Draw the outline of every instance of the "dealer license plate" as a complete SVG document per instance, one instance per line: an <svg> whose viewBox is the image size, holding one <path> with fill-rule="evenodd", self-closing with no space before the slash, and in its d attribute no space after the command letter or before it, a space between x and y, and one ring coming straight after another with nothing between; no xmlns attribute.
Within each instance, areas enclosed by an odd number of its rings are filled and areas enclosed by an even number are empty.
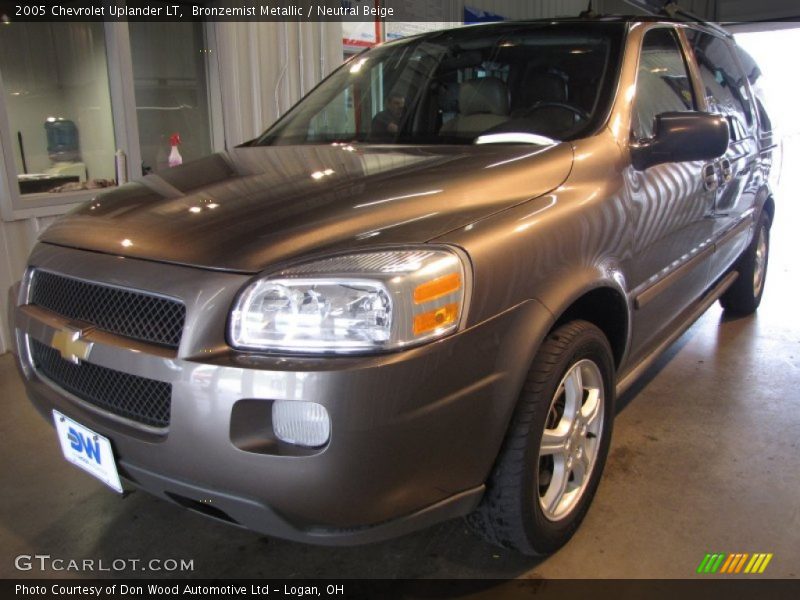
<svg viewBox="0 0 800 600"><path fill-rule="evenodd" d="M53 409L53 415L60 444L66 460L88 472L119 493L123 492L110 442L107 438L92 431Z"/></svg>

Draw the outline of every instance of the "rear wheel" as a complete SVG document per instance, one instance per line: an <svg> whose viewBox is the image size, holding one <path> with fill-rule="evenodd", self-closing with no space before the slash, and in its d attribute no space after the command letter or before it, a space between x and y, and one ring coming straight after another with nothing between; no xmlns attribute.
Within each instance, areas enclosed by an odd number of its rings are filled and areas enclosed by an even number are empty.
<svg viewBox="0 0 800 600"><path fill-rule="evenodd" d="M763 295L768 263L770 222L767 213L762 213L753 241L740 258L736 268L739 276L734 283L720 298L720 303L726 312L738 315L746 315L755 312L760 304Z"/></svg>
<svg viewBox="0 0 800 600"><path fill-rule="evenodd" d="M608 341L599 329L586 321L577 320L559 327L548 336L534 359L512 420L507 437L487 486L487 491L480 506L468 519L473 529L493 543L531 555L550 554L569 540L586 514L597 487L607 457L614 414L614 363Z"/></svg>

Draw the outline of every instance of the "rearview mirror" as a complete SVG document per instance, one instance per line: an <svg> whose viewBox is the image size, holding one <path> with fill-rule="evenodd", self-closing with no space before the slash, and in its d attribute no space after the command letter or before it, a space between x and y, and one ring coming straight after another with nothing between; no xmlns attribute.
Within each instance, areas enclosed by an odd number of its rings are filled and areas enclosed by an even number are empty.
<svg viewBox="0 0 800 600"><path fill-rule="evenodd" d="M661 163L703 160L711 160L724 154L727 149L729 141L729 128L725 117L702 112L666 112L655 116L654 136L646 142L631 145L632 164L639 171Z"/></svg>

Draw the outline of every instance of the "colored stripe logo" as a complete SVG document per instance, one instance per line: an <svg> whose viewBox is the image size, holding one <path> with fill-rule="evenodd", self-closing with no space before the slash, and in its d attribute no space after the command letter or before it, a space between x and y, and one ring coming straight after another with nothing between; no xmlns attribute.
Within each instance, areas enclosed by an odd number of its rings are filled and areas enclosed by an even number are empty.
<svg viewBox="0 0 800 600"><path fill-rule="evenodd" d="M762 574L773 557L773 553L733 553L729 554L723 553L707 553L698 567L696 572L700 574Z"/></svg>

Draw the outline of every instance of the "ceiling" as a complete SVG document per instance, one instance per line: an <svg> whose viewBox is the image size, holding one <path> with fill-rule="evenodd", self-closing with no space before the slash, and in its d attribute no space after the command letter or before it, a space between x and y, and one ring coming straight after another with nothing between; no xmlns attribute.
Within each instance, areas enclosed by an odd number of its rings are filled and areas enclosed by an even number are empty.
<svg viewBox="0 0 800 600"><path fill-rule="evenodd" d="M671 3L660 0L597 0L593 3L595 11L606 14L626 14L647 12L656 13L666 4L676 5L681 9L689 12L705 20L732 24L745 22L800 21L800 2L793 0L685 0Z"/></svg>

